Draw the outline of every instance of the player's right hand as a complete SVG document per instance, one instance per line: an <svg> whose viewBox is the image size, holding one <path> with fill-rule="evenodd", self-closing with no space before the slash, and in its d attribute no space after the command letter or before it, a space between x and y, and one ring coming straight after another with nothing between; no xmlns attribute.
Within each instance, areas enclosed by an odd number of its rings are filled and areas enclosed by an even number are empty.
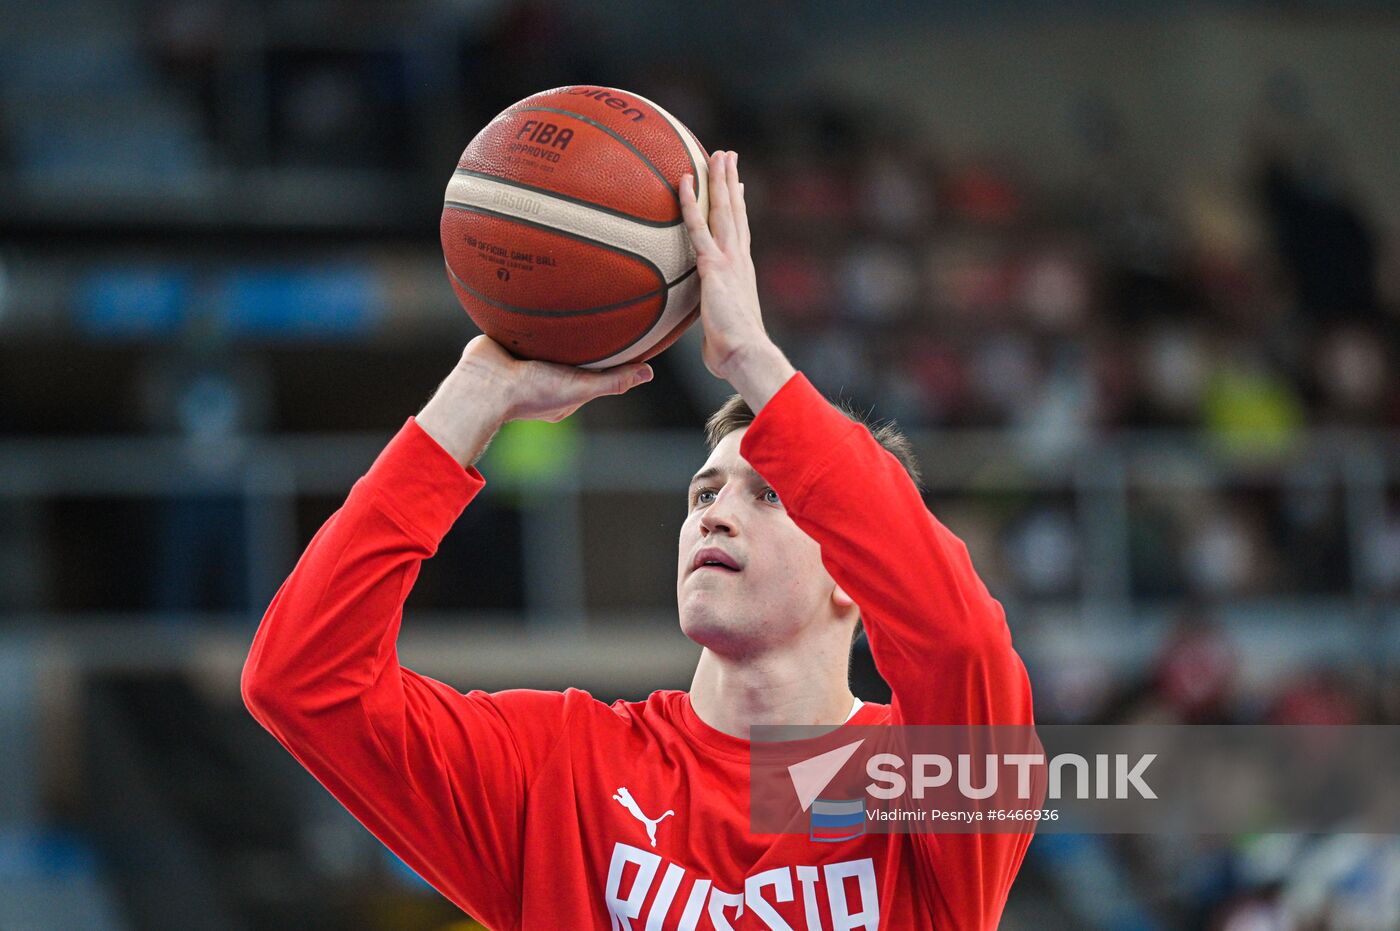
<svg viewBox="0 0 1400 931"><path fill-rule="evenodd" d="M465 467L474 463L502 423L523 419L559 422L589 401L601 396L621 394L651 379L653 370L646 363L630 363L597 372L574 366L518 359L484 334L470 341L456 365L415 419L420 427Z"/></svg>
<svg viewBox="0 0 1400 931"><path fill-rule="evenodd" d="M607 395L618 395L652 379L652 368L645 363L622 364L606 370L594 371L575 366L516 358L488 336L479 335L468 343L458 367L489 386L488 392L499 398L503 420L540 420L558 423L589 401Z"/></svg>

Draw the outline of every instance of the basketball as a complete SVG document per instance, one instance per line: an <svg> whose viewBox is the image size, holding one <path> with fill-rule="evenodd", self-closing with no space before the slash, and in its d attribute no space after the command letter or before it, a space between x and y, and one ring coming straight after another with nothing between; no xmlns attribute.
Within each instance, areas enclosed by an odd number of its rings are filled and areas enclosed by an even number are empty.
<svg viewBox="0 0 1400 931"><path fill-rule="evenodd" d="M464 309L482 331L517 356L598 369L649 359L667 348L698 316L699 285L694 252L682 219L678 190L683 173L697 178L701 211L708 217L707 153L691 131L661 107L636 93L598 86L571 86L540 92L509 107L486 125L466 147L446 188L440 231L448 277Z"/></svg>

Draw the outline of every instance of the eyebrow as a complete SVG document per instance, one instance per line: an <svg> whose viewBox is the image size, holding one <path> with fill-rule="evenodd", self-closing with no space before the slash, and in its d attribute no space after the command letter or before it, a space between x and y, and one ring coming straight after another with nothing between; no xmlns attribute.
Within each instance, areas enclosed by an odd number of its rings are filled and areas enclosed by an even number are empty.
<svg viewBox="0 0 1400 931"><path fill-rule="evenodd" d="M720 477L725 473L718 467L711 466L702 470L694 475L688 485L693 486L702 481Z"/></svg>
<svg viewBox="0 0 1400 931"><path fill-rule="evenodd" d="M717 466L712 466L702 470L694 475L690 481L688 487L692 487L699 482L723 477L728 471ZM744 470L744 480L749 481L757 480L762 481L761 476L751 467Z"/></svg>

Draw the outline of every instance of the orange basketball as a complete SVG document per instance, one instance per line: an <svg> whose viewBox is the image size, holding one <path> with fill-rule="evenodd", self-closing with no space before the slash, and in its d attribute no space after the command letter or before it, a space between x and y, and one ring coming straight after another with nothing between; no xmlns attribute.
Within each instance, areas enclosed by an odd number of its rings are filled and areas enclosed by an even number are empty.
<svg viewBox="0 0 1400 931"><path fill-rule="evenodd" d="M708 217L706 152L690 130L656 104L632 92L596 86L569 86L542 92L516 103L496 117L468 144L446 189L440 232L449 279L464 308L481 330L518 356L597 368L652 358L673 342L698 316L699 286L694 251L681 217L678 186L685 172L699 179L700 207Z"/></svg>

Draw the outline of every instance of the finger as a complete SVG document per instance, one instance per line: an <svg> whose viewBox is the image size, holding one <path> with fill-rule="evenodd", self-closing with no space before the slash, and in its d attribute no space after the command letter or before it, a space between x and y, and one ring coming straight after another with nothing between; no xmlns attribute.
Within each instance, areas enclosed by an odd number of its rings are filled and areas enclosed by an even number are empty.
<svg viewBox="0 0 1400 931"><path fill-rule="evenodd" d="M711 158L709 166L711 210L710 215L710 228L717 244L726 253L735 246L737 237L735 230L729 193L727 166L727 152L717 151Z"/></svg>
<svg viewBox="0 0 1400 931"><path fill-rule="evenodd" d="M647 363L622 365L597 373L596 392L593 396L612 395L620 395L652 379L653 371Z"/></svg>
<svg viewBox="0 0 1400 931"><path fill-rule="evenodd" d="M539 361L526 362L534 378L534 408L562 412L555 420L562 419L587 402L603 396L621 394L652 379L652 368L645 363L625 364L598 371L571 365Z"/></svg>
<svg viewBox="0 0 1400 931"><path fill-rule="evenodd" d="M745 204L743 197L743 188L739 180L737 164L738 160L738 153L731 153L731 158L729 162L729 184L731 200L731 208L736 234L736 242L741 250L748 250L750 242L750 235Z"/></svg>
<svg viewBox="0 0 1400 931"><path fill-rule="evenodd" d="M600 397L622 394L652 379L651 366L644 364L625 364L599 371L571 367L569 382L560 388L555 396L563 412L559 419L566 417L582 406Z"/></svg>
<svg viewBox="0 0 1400 931"><path fill-rule="evenodd" d="M751 236L746 203L744 186L741 182L738 186L738 197L741 208L740 219L740 234L743 248L746 252L749 250L751 242Z"/></svg>
<svg viewBox="0 0 1400 931"><path fill-rule="evenodd" d="M701 211L695 191L696 183L693 175L685 174L681 178L680 201L683 220L697 254L716 251L717 247L707 221Z"/></svg>
<svg viewBox="0 0 1400 931"><path fill-rule="evenodd" d="M635 367L634 371L629 378L623 391L631 390L633 388L651 381L654 376L654 372L652 368L649 364L643 363Z"/></svg>

